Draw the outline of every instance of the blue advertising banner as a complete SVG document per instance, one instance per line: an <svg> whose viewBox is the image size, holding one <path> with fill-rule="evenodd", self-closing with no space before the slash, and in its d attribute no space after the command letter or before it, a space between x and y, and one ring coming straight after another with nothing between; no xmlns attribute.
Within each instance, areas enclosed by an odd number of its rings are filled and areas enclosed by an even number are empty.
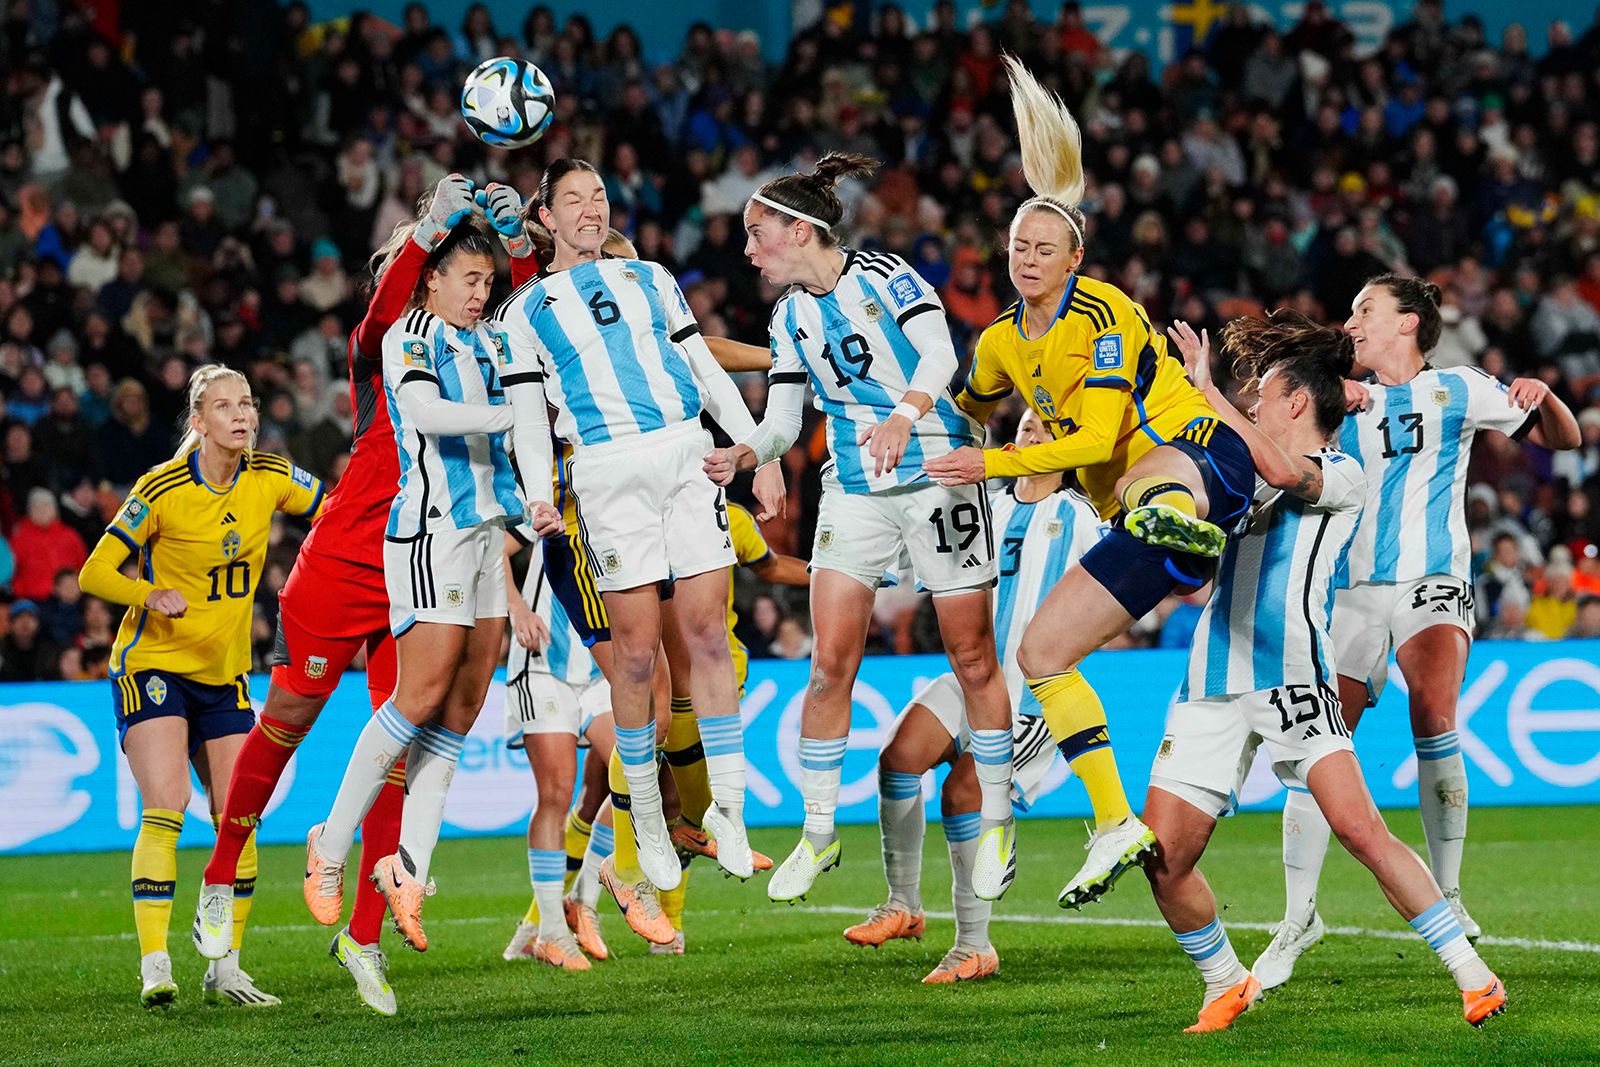
<svg viewBox="0 0 1600 1067"><path fill-rule="evenodd" d="M1600 641L1546 643L1481 642L1473 647L1457 721L1475 805L1600 803ZM108 683L37 683L0 686L0 853L87 851L130 848L140 820L137 790L116 742ZM752 825L796 825L803 820L796 749L807 664L803 662L754 661L743 709L749 765L747 818ZM1130 794L1139 805L1187 654L1176 650L1097 653L1083 668L1106 704L1121 772ZM502 686L496 681L477 726L468 739L446 810L446 836L519 833L536 799L525 755L504 747ZM266 843L297 843L328 811L356 736L370 713L363 677L345 678L313 732L292 761L259 833ZM868 824L876 820L875 756L898 712L924 682L945 669L939 656L869 658L855 689L852 730L840 797L840 821ZM1403 687L1396 671L1379 707L1368 712L1356 737L1357 750L1380 808L1415 807L1416 768ZM1059 758L1029 816L1087 816L1086 799ZM1273 810L1282 803L1282 789L1264 763L1258 762L1239 797L1246 810ZM208 846L212 835L204 799L196 788L181 843ZM936 803L936 773L924 782L924 796ZM265 695L265 678L252 685L257 701Z"/></svg>

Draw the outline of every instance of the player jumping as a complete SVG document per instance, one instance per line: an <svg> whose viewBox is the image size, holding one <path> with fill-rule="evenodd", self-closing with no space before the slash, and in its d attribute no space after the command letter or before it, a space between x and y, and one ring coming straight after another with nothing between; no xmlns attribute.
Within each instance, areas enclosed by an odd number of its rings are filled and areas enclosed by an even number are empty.
<svg viewBox="0 0 1600 1067"><path fill-rule="evenodd" d="M923 981L938 984L983 978L998 972L999 956L987 933L992 905L972 893L971 872L978 842L980 798L965 707L953 674L944 674L925 687L897 717L879 761L879 819L889 897L862 922L847 929L843 936L853 944L878 946L895 938L921 938L926 926L920 898L920 878L925 822L921 776L940 762L952 767L941 788L941 810L952 870L952 898L956 919L956 943ZM1000 547L999 581L995 612L995 642L1014 709L1014 803L1024 810L1037 799L1056 752L1036 701L1024 685L1015 654L1028 620L1060 577L1099 537L1099 521L1087 499L1063 486L1064 474L1055 472L1018 478L1010 488L991 494L990 503ZM1049 440L1038 415L1027 410L1019 423L1015 443L1023 448Z"/></svg>
<svg viewBox="0 0 1600 1067"><path fill-rule="evenodd" d="M224 816L224 790L254 719L248 688L252 600L261 575L274 510L312 517L322 503L323 484L281 457L253 451L258 420L247 380L238 372L213 363L194 371L187 390L188 430L174 458L142 476L82 569L79 581L86 594L129 606L112 648L111 671L119 737L143 804L140 831L133 850L132 883L145 1007L168 1006L178 996L166 943L177 872L177 842L190 796L189 764L200 774L216 822ZM278 998L260 991L238 963L257 870L253 824L241 833L228 889L226 933L205 972L205 997L252 1007L278 1005ZM138 558L138 579L119 573L130 553Z"/></svg>
<svg viewBox="0 0 1600 1067"><path fill-rule="evenodd" d="M908 550L919 582L932 592L942 638L974 726L972 747L983 797L983 825L974 875L975 891L985 899L999 899L1015 875L1015 837L1010 795L1012 756L1010 710L994 650L990 604L996 569L988 501L978 487L941 488L927 480L923 465L979 438L980 429L956 408L948 386L958 364L941 303L933 288L899 257L841 247L837 230L845 210L834 188L843 177L870 173L878 164L865 156L828 153L810 173L783 176L763 184L745 206L746 254L769 284L789 289L774 307L769 327L773 356L768 406L756 440L712 455L705 468L719 483L783 454L799 436L808 380L826 417L829 452L813 550L811 599L815 644L803 706L799 756L806 813L803 837L769 881L769 898L792 903L807 896L818 876L841 861L835 814L850 724L851 693L864 651L876 589L885 572Z"/></svg>
<svg viewBox="0 0 1600 1067"><path fill-rule="evenodd" d="M1505 1009L1506 989L1474 951L1438 885L1417 856L1389 831L1369 795L1339 708L1328 632L1335 569L1352 537L1367 493L1366 478L1355 459L1329 446L1344 419L1343 379L1351 363L1350 337L1286 311L1271 320L1239 319L1223 331L1223 350L1236 357L1236 372L1259 392L1251 424L1210 381L1210 348L1182 322L1173 329L1193 381L1249 445L1260 476L1279 493L1261 501L1247 531L1233 538L1220 562L1213 592L1200 618L1185 679L1153 765L1144 816L1158 838L1158 856L1146 869L1158 907L1206 982L1203 1006L1189 1033L1224 1030L1260 997L1263 983L1241 965L1221 923L1213 894L1196 867L1219 817L1230 812L1259 746L1265 745L1276 774L1288 787L1306 790L1349 852L1372 871L1388 900L1448 966L1461 991L1466 1020L1476 1027Z"/></svg>
<svg viewBox="0 0 1600 1067"><path fill-rule="evenodd" d="M957 402L972 415L985 420L1002 398L1018 390L1055 439L1023 448L957 450L927 465L928 473L947 485L966 485L994 478L1074 469L1100 516L1116 524L1057 584L1028 625L1016 655L1058 746L1088 791L1096 822L1085 862L1058 896L1062 907L1078 907L1096 899L1151 850L1155 838L1130 809L1113 756L1104 707L1077 667L1088 654L1127 630L1174 590L1203 586L1234 525L1246 514L1254 481L1248 449L1191 384L1140 306L1111 284L1075 274L1084 253L1083 182L1080 133L1070 114L1018 61L1007 57L1024 172L1036 195L1019 207L1011 225L1009 269L1022 299L981 334L970 376Z"/></svg>
<svg viewBox="0 0 1600 1067"><path fill-rule="evenodd" d="M396 689L359 737L328 819L308 834L306 896L315 916L326 923L318 904L338 916L343 866L358 826L398 759L409 755L398 852L377 860L372 877L387 900L396 928L411 947L424 952L429 944L421 923L423 899L433 891L428 876L449 785L467 733L481 708L498 656L507 608L503 556L503 527L525 513L503 439L509 431L520 454L548 453L548 428L538 370L519 366L503 334L492 331L480 318L494 275L493 244L473 224L458 224L430 255L415 307L385 335L382 347L383 381L401 455L401 480L385 532L384 563L398 663Z"/></svg>
<svg viewBox="0 0 1600 1067"><path fill-rule="evenodd" d="M1571 410L1537 378L1520 378L1507 387L1474 367L1435 369L1424 360L1442 333L1438 286L1416 279L1386 275L1371 279L1356 296L1346 327L1355 342L1355 359L1374 374L1364 385L1347 385L1361 405L1345 418L1339 445L1367 469L1366 508L1336 582L1332 630L1343 718L1351 731L1384 688L1391 651L1406 682L1417 763L1419 806L1433 873L1460 925L1474 941L1480 930L1461 903L1460 874L1467 820L1467 776L1456 728L1456 705L1463 682L1473 627L1471 551L1465 520L1464 496L1469 454L1477 433L1490 428L1553 449L1577 448L1581 434ZM1254 969L1266 990L1288 982L1297 958L1322 938L1326 929L1316 909L1316 893L1330 830L1317 805L1303 793L1290 791L1283 814L1283 843L1287 895L1284 919Z"/></svg>
<svg viewBox="0 0 1600 1067"><path fill-rule="evenodd" d="M682 879L661 809L651 691L661 639L660 584L674 578L674 608L694 662L697 709L704 719L738 721L737 693L721 615L726 578L718 572L734 562L722 494L698 469L710 442L698 419L705 409L738 441L755 430L735 386L713 359L674 279L657 264L600 257L609 224L609 207L599 175L582 160L561 160L545 169L538 212L556 247L549 274L519 289L496 316L514 349L540 364L548 397L557 410L556 432L575 446L570 475L582 503L581 517L593 570L611 626L613 670L610 676L619 761L629 790L639 863L647 879L659 889L672 889ZM752 874L752 860L743 824L744 762L742 740L706 762L714 804L707 814L707 830L718 839L718 862L740 877ZM560 532L563 523L546 495L533 501L530 524L542 534ZM519 461L546 470L553 459L548 438Z"/></svg>

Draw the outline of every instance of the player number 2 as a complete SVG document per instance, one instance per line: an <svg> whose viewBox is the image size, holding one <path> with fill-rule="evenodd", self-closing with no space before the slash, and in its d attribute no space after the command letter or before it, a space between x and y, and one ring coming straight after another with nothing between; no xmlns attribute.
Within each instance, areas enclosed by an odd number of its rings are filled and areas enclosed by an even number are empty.
<svg viewBox="0 0 1600 1067"><path fill-rule="evenodd" d="M250 593L250 571L249 562L245 560L237 560L230 563L211 568L209 574L211 584L207 602L220 601L225 596L235 599L247 597Z"/></svg>
<svg viewBox="0 0 1600 1067"><path fill-rule="evenodd" d="M949 553L967 549L981 532L982 526L978 508L973 503L961 503L951 508L947 516L944 508L936 508L928 519L936 531L938 553ZM960 537L959 544L952 546L946 519L949 525Z"/></svg>
<svg viewBox="0 0 1600 1067"><path fill-rule="evenodd" d="M840 364L840 357L846 362L858 366L855 377L863 378L867 377L873 358L867 341L861 334L850 334L840 342L840 352L836 357L831 342L826 344L821 354L836 376L835 385L842 387L849 383L851 376Z"/></svg>
<svg viewBox="0 0 1600 1067"><path fill-rule="evenodd" d="M1377 428L1382 435L1384 446L1382 457L1388 459L1404 454L1414 454L1420 452L1424 443L1423 426L1423 417L1420 413L1407 412L1396 415L1400 433L1413 439L1397 449L1391 437L1391 420L1387 415L1377 423Z"/></svg>
<svg viewBox="0 0 1600 1067"><path fill-rule="evenodd" d="M1269 702L1280 715L1280 728L1285 734L1296 726L1314 721L1323 715L1322 706L1312 686L1303 685L1288 685L1281 689L1275 688L1271 690L1268 698ZM1285 705L1283 698L1284 693L1288 694L1289 704ZM1291 716L1290 712L1301 706L1304 708Z"/></svg>

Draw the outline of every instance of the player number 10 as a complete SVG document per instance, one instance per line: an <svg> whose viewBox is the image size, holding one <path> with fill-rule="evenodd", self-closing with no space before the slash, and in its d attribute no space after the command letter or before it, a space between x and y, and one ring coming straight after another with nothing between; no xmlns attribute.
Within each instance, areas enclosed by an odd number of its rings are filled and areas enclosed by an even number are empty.
<svg viewBox="0 0 1600 1067"><path fill-rule="evenodd" d="M237 560L230 563L211 568L209 574L211 584L207 602L220 601L225 596L236 599L247 597L250 593L250 569L248 560Z"/></svg>

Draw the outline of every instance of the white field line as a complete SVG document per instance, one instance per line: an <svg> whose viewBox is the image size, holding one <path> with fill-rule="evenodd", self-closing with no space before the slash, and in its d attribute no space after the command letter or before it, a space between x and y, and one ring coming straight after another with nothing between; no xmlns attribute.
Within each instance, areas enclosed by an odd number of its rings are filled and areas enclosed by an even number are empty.
<svg viewBox="0 0 1600 1067"><path fill-rule="evenodd" d="M1087 926L1167 929L1162 921L1135 918L997 913L991 917L992 922L1055 926ZM1482 946L1590 954L1600 954L1600 944L1574 940L1555 940L1485 935L1477 943ZM1328 934L1402 941L1414 941L1419 936L1407 929L1373 929L1351 926L1328 926ZM768 914L774 916L836 915L864 916L868 908L837 905L805 906L790 908L772 907ZM286 933L331 932L336 928L312 924L282 924L278 925L250 925L249 930L254 933ZM492 924L513 925L505 917L462 917L429 920L429 927ZM137 938L133 931L112 934L70 935L51 938L58 941L128 941ZM756 909L693 909L691 914L705 916L751 916ZM1235 930L1270 931L1273 924L1230 920L1227 926ZM954 920L954 912L929 910L925 913L928 918ZM0 939L0 944L17 944L37 939Z"/></svg>

